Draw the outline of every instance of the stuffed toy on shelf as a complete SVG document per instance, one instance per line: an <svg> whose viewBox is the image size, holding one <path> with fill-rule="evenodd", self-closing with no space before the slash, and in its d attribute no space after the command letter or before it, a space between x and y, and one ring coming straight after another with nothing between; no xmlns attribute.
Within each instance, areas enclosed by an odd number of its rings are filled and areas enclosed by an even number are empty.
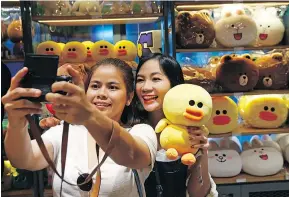
<svg viewBox="0 0 289 197"><path fill-rule="evenodd" d="M137 56L137 50L136 46L133 42L126 40L121 40L116 43L115 42L114 48L114 52L115 58L121 59L122 60L129 64L129 66L136 70L137 66L137 63L134 61Z"/></svg>
<svg viewBox="0 0 289 197"><path fill-rule="evenodd" d="M273 46L279 44L282 40L284 35L285 29L283 22L277 15L277 10L274 8L269 8L265 9L259 9L255 12L254 17L253 17L257 25L257 40L256 45L259 46Z"/></svg>
<svg viewBox="0 0 289 197"><path fill-rule="evenodd" d="M190 84L183 84L174 87L167 92L164 98L163 107L163 111L166 117L160 120L155 128L155 132L160 133L160 143L162 148L166 150L166 154L167 158L173 160L178 158L178 156L181 156L181 160L183 164L188 165L194 164L196 160L194 154L199 150L191 146L199 142L195 141L190 141L190 136L187 130L187 126L196 127L201 130L207 137L208 133L208 129L204 126L210 118L212 109L212 99L209 93L203 88L199 86Z"/></svg>
<svg viewBox="0 0 289 197"><path fill-rule="evenodd" d="M270 89L275 90L280 89L284 89L288 88L288 82L289 70L289 66L287 65L282 53L275 52L275 53L264 55L261 57L257 58L255 62L259 69L259 80L255 88L258 89Z"/></svg>
<svg viewBox="0 0 289 197"><path fill-rule="evenodd" d="M204 11L193 12L183 11L179 12L176 18L176 41L177 45L181 48L187 48L191 49L198 48L206 48L210 47L213 42L215 38L215 30L214 23L208 12Z"/></svg>
<svg viewBox="0 0 289 197"><path fill-rule="evenodd" d="M282 151L284 159L289 163L289 133L285 133L283 134L277 134L276 137L276 141L279 145Z"/></svg>
<svg viewBox="0 0 289 197"><path fill-rule="evenodd" d="M91 52L92 50L92 56L93 60L97 62L102 60L106 58L110 58L114 57L114 45L111 43L107 41L103 40L98 40L100 41L95 42L93 46L92 47Z"/></svg>
<svg viewBox="0 0 289 197"><path fill-rule="evenodd" d="M59 44L59 43L52 41L46 41L41 43L37 46L36 53L36 54L45 55L56 55L60 57L61 57L62 49L60 45Z"/></svg>
<svg viewBox="0 0 289 197"><path fill-rule="evenodd" d="M64 62L67 63L84 63L87 57L87 50L84 44L81 43L77 41L73 41L66 43L62 51L62 57Z"/></svg>
<svg viewBox="0 0 289 197"><path fill-rule="evenodd" d="M247 141L243 143L243 152L241 153L242 163L243 168L242 166L243 171L251 175L256 176L266 176L273 175L277 173L282 169L283 165L283 159L281 151L279 145L268 136L263 137L261 141L258 136L253 136L250 143Z"/></svg>
<svg viewBox="0 0 289 197"><path fill-rule="evenodd" d="M38 7L44 10L43 16L70 16L72 8L68 0L60 0L56 1L37 1Z"/></svg>
<svg viewBox="0 0 289 197"><path fill-rule="evenodd" d="M100 16L101 15L101 11L102 9L101 5L100 5L98 0L90 1L84 1L79 0L75 1L72 7L72 13L77 16L88 15L96 16Z"/></svg>
<svg viewBox="0 0 289 197"><path fill-rule="evenodd" d="M237 137L234 137L230 138L224 138L220 141L220 145L215 141L214 140L210 140L209 144L210 144L208 153L208 157L209 173L210 173L212 177L232 177L237 175L241 172L242 168L242 161L240 156L241 150L241 146L240 142Z"/></svg>
<svg viewBox="0 0 289 197"><path fill-rule="evenodd" d="M288 111L285 100L279 95L256 95L252 96L241 96L238 103L239 113L246 125L256 128L278 128L282 126L285 122L287 118Z"/></svg>
<svg viewBox="0 0 289 197"><path fill-rule="evenodd" d="M96 61L93 59L92 52L92 48L94 44L93 42L89 41L85 41L81 43L86 47L87 53L87 57L85 61L86 64L88 68L90 68L95 65Z"/></svg>
<svg viewBox="0 0 289 197"><path fill-rule="evenodd" d="M241 56L233 57L230 55L224 55L221 59L218 66L216 68L216 83L222 87L224 91L235 92L243 92L253 90L253 89L256 85L258 81L259 75L259 70L255 63L255 62L252 61L250 56L243 57Z"/></svg>
<svg viewBox="0 0 289 197"><path fill-rule="evenodd" d="M210 120L206 123L206 126L211 134L218 134L231 132L235 130L238 126L238 107L236 103L229 97L225 96L226 97L214 97L212 98L213 102L213 106L212 113Z"/></svg>
<svg viewBox="0 0 289 197"><path fill-rule="evenodd" d="M216 39L217 43L225 47L241 47L252 46L255 44L257 35L257 27L256 23L252 18L252 17L246 14L244 9L241 8L235 9L234 8L230 10L227 10L223 13L221 18L215 23Z"/></svg>

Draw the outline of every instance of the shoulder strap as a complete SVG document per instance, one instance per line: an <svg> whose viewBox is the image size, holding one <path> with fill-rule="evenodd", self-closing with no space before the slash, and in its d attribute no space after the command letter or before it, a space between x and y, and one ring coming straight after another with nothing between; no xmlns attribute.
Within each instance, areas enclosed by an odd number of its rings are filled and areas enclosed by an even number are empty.
<svg viewBox="0 0 289 197"><path fill-rule="evenodd" d="M133 169L132 170L134 174L135 180L136 183L139 196L139 197L143 197L143 195L142 184L141 184L137 170Z"/></svg>
<svg viewBox="0 0 289 197"><path fill-rule="evenodd" d="M163 190L160 179L160 175L159 174L157 162L155 162L155 173L156 183L157 197L162 197Z"/></svg>
<svg viewBox="0 0 289 197"><path fill-rule="evenodd" d="M112 124L112 134L110 139L109 144L104 156L101 161L93 170L85 180L83 183L79 184L74 184L67 181L64 178L65 167L66 161L67 146L68 140L69 124L66 122L64 122L62 141L61 154L61 167L62 175L58 172L53 161L52 161L50 157L43 141L41 137L41 128L38 126L30 115L26 115L26 119L27 119L30 125L31 131L33 136L36 140L45 159L51 168L58 177L64 182L70 185L75 186L80 186L86 184L91 180L93 176L111 153L114 147L115 141L118 139L119 133L115 132L114 125L113 121Z"/></svg>

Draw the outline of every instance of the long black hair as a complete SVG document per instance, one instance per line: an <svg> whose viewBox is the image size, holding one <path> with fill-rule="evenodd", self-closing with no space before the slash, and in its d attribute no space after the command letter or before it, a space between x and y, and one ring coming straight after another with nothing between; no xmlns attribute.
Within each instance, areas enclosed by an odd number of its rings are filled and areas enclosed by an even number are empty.
<svg viewBox="0 0 289 197"><path fill-rule="evenodd" d="M184 82L184 80L182 70L180 65L173 57L159 53L154 53L149 56L141 59L138 65L136 72L135 78L135 82L136 84L136 79L138 74L144 63L150 60L157 60L159 63L160 68L164 73L166 75L170 82L171 88L177 85L185 83ZM133 109L135 110L134 115L134 122L137 123L146 122L147 124L148 118L148 113L143 107L136 94L133 100Z"/></svg>
<svg viewBox="0 0 289 197"><path fill-rule="evenodd" d="M120 70L122 74L123 79L125 83L127 94L127 98L129 98L130 94L134 92L134 78L133 74L132 69L127 63L119 59L113 58L106 58L96 63L91 69L86 82L86 92L87 90L92 76L97 68L103 65L111 65ZM133 123L133 119L134 115L133 114L132 105L128 105L130 106L125 106L125 107L121 116L121 123L122 123L126 126L131 126Z"/></svg>

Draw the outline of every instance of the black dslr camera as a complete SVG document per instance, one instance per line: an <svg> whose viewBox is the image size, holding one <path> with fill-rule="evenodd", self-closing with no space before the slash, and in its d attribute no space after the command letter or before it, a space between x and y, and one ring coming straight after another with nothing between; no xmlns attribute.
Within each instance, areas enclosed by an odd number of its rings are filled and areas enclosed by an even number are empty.
<svg viewBox="0 0 289 197"><path fill-rule="evenodd" d="M57 72L59 59L59 56L53 55L42 55L30 54L26 54L25 56L24 67L28 67L28 72L22 80L20 85L24 88L31 88L40 89L42 92L41 96L36 98L32 97L26 97L21 99L27 99L33 102L46 102L45 97L47 93L51 92L51 87L54 82L61 81L65 81L70 82L72 81L72 77L68 76L57 76ZM57 92L64 95L67 93L63 92Z"/></svg>

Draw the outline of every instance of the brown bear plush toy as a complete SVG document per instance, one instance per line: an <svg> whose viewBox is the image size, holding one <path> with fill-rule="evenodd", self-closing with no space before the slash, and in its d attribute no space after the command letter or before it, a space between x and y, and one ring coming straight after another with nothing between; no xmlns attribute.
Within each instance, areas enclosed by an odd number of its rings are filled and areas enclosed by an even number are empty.
<svg viewBox="0 0 289 197"><path fill-rule="evenodd" d="M176 18L176 40L178 47L183 48L192 48L190 49L199 48L207 48L211 45L215 38L215 32L214 25L213 21L209 15L209 13L205 11L194 12L182 11L184 12L179 12Z"/></svg>
<svg viewBox="0 0 289 197"><path fill-rule="evenodd" d="M254 62L250 59L250 56L244 56L246 57L241 56L233 57L229 55L224 55L221 59L219 64L216 70L216 81L223 89L223 90L231 92L243 92L252 90L256 85L258 81L259 76L259 72L258 68Z"/></svg>
<svg viewBox="0 0 289 197"><path fill-rule="evenodd" d="M259 80L256 86L256 89L282 89L287 88L287 82L289 70L289 68L285 61L284 61L282 53L271 53L273 54L268 54L258 58L255 62L259 69Z"/></svg>

